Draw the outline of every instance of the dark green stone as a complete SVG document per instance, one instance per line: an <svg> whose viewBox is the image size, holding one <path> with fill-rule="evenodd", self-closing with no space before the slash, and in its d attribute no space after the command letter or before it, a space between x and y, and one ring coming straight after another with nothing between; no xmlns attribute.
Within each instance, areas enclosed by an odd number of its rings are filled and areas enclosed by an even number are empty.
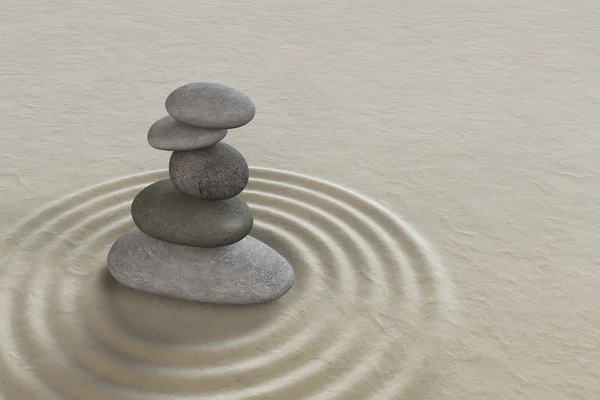
<svg viewBox="0 0 600 400"><path fill-rule="evenodd" d="M170 179L166 179L154 183L142 190L135 198L132 204L131 211L134 222L142 232L157 239L176 244L199 247L217 247L236 243L248 235L253 225L253 217L249 206L241 199L237 197L219 201L208 201L185 194L174 187Z"/></svg>

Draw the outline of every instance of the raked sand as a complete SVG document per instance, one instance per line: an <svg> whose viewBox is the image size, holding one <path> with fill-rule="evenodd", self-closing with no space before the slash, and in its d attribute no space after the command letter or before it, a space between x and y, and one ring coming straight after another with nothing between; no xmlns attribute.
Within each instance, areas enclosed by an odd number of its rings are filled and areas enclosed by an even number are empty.
<svg viewBox="0 0 600 400"><path fill-rule="evenodd" d="M1 111L0 204L0 399L148 400L187 399L324 399L531 400L600 398L600 269L599 153L600 149L600 4L593 0L420 1L390 0L225 1L101 2L32 0L5 5L0 16L0 107ZM231 131L224 140L243 153L251 167L250 182L244 194L257 219L251 235L274 247L293 264L297 280L290 292L275 302L249 307L214 306L166 299L133 291L115 282L106 271L106 255L111 244L133 225L129 211L133 197L146 185L165 177L170 153L153 150L145 139L151 125L166 114L164 98L177 87L193 81L219 82L241 89L256 103L256 116L250 125Z"/></svg>

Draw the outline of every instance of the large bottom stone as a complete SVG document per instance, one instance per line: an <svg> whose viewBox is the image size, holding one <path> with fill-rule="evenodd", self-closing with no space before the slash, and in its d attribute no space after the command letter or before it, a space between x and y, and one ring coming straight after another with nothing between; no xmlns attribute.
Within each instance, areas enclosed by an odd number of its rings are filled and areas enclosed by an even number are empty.
<svg viewBox="0 0 600 400"><path fill-rule="evenodd" d="M166 242L153 238L135 228L119 238L110 249L107 260L110 273L119 282L134 289L169 297L212 303L229 304L250 304L266 302L281 297L293 286L295 274L292 267L281 255L267 245L249 236L232 245L210 248L190 247Z"/></svg>

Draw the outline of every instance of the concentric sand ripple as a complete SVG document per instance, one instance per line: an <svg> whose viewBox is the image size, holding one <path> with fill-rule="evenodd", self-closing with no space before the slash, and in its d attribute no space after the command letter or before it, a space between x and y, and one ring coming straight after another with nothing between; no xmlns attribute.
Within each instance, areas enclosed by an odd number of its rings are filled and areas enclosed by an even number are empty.
<svg viewBox="0 0 600 400"><path fill-rule="evenodd" d="M133 226L129 211L132 198L145 186L169 175L165 170L140 174L98 185L52 204L17 227L3 242L7 254L0 267L0 398L12 399L235 399L420 399L433 380L437 354L452 327L453 303L446 274L429 246L408 224L369 199L335 185L302 175L253 167L250 182L243 195L254 211L255 225L251 235L271 245L289 260L296 272L296 283L289 293L275 302L251 306L219 306L174 300L134 291L120 285L107 272L105 255L114 241Z"/></svg>

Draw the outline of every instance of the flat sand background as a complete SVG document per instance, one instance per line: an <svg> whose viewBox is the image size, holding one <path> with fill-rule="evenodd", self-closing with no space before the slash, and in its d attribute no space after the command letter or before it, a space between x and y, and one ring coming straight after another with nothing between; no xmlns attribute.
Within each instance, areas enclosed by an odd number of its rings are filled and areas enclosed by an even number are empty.
<svg viewBox="0 0 600 400"><path fill-rule="evenodd" d="M0 8L0 226L4 235L0 271L0 398L9 400L66 399L371 399L496 400L598 399L600 393L600 4L597 0L408 1L404 0L76 1L4 0ZM230 132L225 141L240 150L253 168L247 198L257 215L255 236L274 246L293 262L299 281L280 302L253 308L212 307L162 299L126 290L107 277L103 258L111 243L131 226L127 207L140 189L163 176L170 154L152 149L145 140L148 127L165 114L164 99L175 87L195 81L221 82L244 90L257 104L257 115L249 125Z"/></svg>

